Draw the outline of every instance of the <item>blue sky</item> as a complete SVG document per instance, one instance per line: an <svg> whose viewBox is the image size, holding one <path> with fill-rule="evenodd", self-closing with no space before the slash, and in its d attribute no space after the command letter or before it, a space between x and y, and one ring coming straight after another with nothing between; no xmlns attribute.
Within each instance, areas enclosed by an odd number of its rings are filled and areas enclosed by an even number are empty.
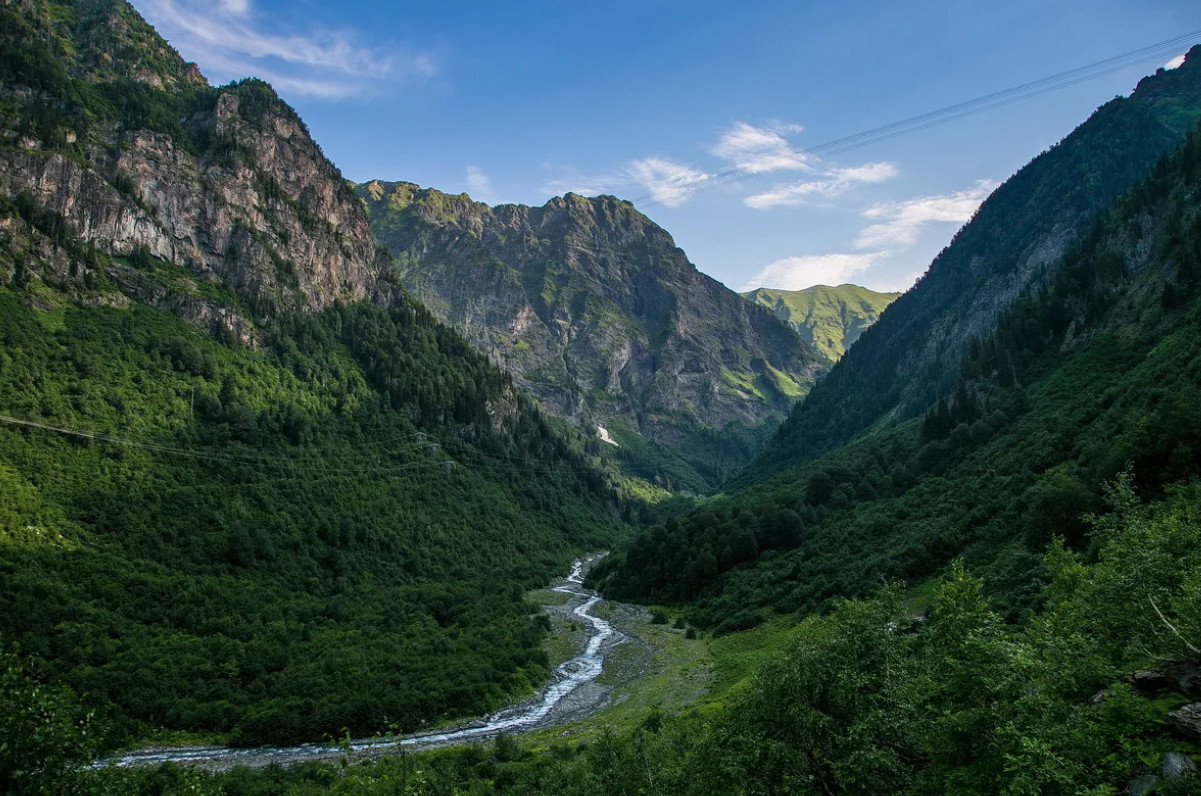
<svg viewBox="0 0 1201 796"><path fill-rule="evenodd" d="M564 191L625 197L669 231L698 267L736 290L765 285L792 288L849 281L879 289L906 289L994 186L1071 130L1097 107L1171 59L1170 53L1076 86L895 139L818 159L804 148L1123 53L1201 28L1201 5L1195 0L912 2L585 2L323 3L306 0L132 0L136 8L215 84L250 75L266 78L299 111L327 155L353 180L406 180L486 201L539 204ZM704 182L714 174L734 174L737 180Z"/></svg>

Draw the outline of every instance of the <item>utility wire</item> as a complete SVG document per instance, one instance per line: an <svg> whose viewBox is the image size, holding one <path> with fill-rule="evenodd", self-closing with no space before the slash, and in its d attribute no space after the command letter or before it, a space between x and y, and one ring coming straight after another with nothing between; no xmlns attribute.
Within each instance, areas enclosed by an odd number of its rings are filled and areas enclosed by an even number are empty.
<svg viewBox="0 0 1201 796"><path fill-rule="evenodd" d="M1066 88L1157 58L1177 52L1181 47L1201 38L1201 29L1181 35L1085 65L873 128L837 138L799 150L799 154L816 156L841 153L927 129L1010 104ZM729 168L680 188L690 195L750 179L768 172L754 172L739 168ZM659 202L654 192L633 198L632 203Z"/></svg>

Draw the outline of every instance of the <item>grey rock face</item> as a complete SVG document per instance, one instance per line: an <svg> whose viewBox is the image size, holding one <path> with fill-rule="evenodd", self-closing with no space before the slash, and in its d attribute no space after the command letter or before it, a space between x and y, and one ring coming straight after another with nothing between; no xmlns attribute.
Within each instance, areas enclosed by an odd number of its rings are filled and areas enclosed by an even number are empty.
<svg viewBox="0 0 1201 796"><path fill-rule="evenodd" d="M1144 796L1152 791L1157 783L1157 779L1154 775L1146 774L1135 778L1130 784L1127 789L1128 796Z"/></svg>
<svg viewBox="0 0 1201 796"><path fill-rule="evenodd" d="M651 437L670 443L683 425L722 429L731 421L748 425L779 418L815 377L822 361L782 321L696 270L668 234L628 204L613 197L558 196L542 207L503 205L494 207L409 184L374 181L360 186L377 239L397 254L402 281L437 313L514 374L519 383L556 415L586 423L624 422Z"/></svg>
<svg viewBox="0 0 1201 796"><path fill-rule="evenodd" d="M1201 703L1191 703L1169 713L1168 718L1171 725L1184 736L1196 742L1201 742Z"/></svg>
<svg viewBox="0 0 1201 796"><path fill-rule="evenodd" d="M53 151L6 151L0 154L0 192L11 195L27 192L39 205L67 221L83 241L113 256L128 257L141 248L160 261L185 268L198 278L230 289L259 316L287 309L322 310L335 302L376 298L390 289L384 276L390 265L378 254L361 205L294 116L278 110L268 110L258 124L251 124L239 110L239 96L232 90L221 93L212 112L190 121L213 140L237 141L240 155L232 158L210 151L194 154L166 135L145 131L122 134L124 143L114 148L98 138L88 162ZM250 343L254 334L243 311L198 298L190 300L131 275L117 285L141 301L168 306L199 323L222 325Z"/></svg>
<svg viewBox="0 0 1201 796"><path fill-rule="evenodd" d="M1176 664L1155 669L1135 671L1129 679L1134 689L1144 694L1152 694L1170 689L1194 697L1201 696L1201 667L1194 664Z"/></svg>
<svg viewBox="0 0 1201 796"><path fill-rule="evenodd" d="M1195 773L1197 770L1197 766L1189 756L1179 752L1170 752L1165 754L1161 762L1161 772L1165 779L1171 780L1189 773Z"/></svg>

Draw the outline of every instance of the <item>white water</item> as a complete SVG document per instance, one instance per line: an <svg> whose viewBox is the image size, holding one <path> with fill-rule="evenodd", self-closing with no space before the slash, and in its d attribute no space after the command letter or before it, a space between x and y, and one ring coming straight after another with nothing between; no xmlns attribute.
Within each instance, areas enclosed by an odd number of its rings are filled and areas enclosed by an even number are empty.
<svg viewBox="0 0 1201 796"><path fill-rule="evenodd" d="M266 764L273 762L297 762L334 756L347 750L359 752L411 746L421 747L447 745L507 731L532 728L543 722L556 705L579 686L597 678L602 671L604 660L603 645L617 633L608 622L591 614L591 610L602 598L594 592L583 588L583 567L600 557L575 561L564 585L554 587L554 591L586 598L572 613L591 625L593 632L583 652L558 666L537 702L502 710L480 723L449 732L354 740L347 745L311 744L289 747L230 748L226 747L187 747L138 751L98 761L93 766L140 766L164 763L219 763L224 766Z"/></svg>

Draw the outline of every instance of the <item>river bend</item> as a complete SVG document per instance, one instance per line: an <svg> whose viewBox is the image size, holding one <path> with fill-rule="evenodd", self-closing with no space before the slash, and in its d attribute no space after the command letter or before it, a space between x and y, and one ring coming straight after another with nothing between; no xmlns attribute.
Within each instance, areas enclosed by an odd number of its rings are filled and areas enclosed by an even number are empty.
<svg viewBox="0 0 1201 796"><path fill-rule="evenodd" d="M336 757L347 752L386 753L401 747L418 749L472 742L504 732L529 730L548 724L552 711L566 697L582 685L595 680L602 671L607 649L619 634L609 622L591 613L602 597L583 586L584 567L598 559L600 555L575 561L570 572L561 584L553 587L554 591L570 595L582 601L570 611L590 628L590 635L583 652L557 666L550 681L537 698L500 711L482 720L458 729L441 732L353 740L346 744L314 743L288 747L183 747L143 749L97 761L94 766L147 766L168 762L225 768L239 765L260 766L292 763Z"/></svg>

